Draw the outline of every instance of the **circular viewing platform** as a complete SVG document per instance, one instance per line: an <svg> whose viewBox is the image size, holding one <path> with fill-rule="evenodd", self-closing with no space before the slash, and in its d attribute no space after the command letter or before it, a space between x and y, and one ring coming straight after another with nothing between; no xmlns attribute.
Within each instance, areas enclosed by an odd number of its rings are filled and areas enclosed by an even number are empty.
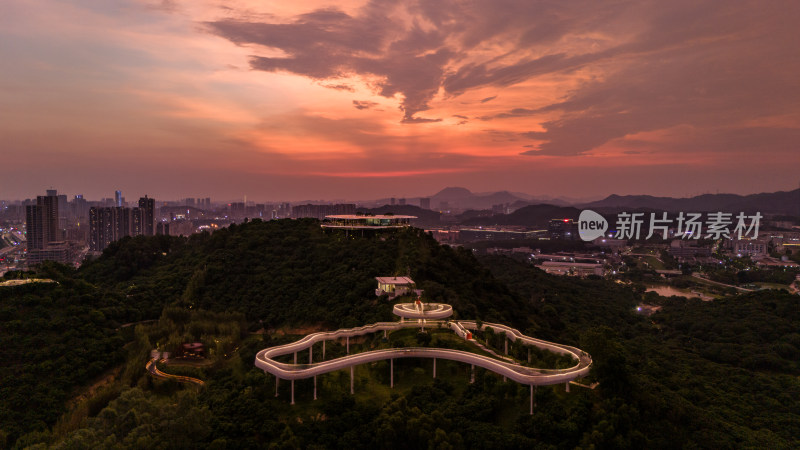
<svg viewBox="0 0 800 450"><path fill-rule="evenodd" d="M452 306L448 304L436 303L418 303L403 303L395 304L393 308L393 314L406 319L424 319L437 320L446 318L452 316L453 312Z"/></svg>
<svg viewBox="0 0 800 450"><path fill-rule="evenodd" d="M387 229L411 227L411 219L417 219L417 216L397 215L330 215L325 217L326 221L321 224L322 228L359 230L370 229Z"/></svg>

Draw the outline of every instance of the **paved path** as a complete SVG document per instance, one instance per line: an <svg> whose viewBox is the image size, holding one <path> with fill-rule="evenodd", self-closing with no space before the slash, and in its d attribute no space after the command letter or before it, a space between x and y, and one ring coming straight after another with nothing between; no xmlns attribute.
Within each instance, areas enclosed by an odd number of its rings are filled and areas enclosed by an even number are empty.
<svg viewBox="0 0 800 450"><path fill-rule="evenodd" d="M168 374L161 371L156 367L156 359L152 359L146 364L146 368L151 375L157 378L168 379L173 379L177 381L195 384L200 386L204 385L204 381L191 377Z"/></svg>
<svg viewBox="0 0 800 450"><path fill-rule="evenodd" d="M380 360L392 360L396 358L439 358L461 362L484 368L523 384L534 386L567 383L588 374L592 361L588 354L577 348L545 341L526 336L517 330L502 324L483 323L481 329L491 327L496 332L503 332L510 341L521 340L524 344L557 353L571 356L577 363L568 369L543 369L526 367L510 361L459 350L434 348L400 348L376 350L341 357L326 361L313 362L312 346L316 343L331 340L346 339L349 343L349 338L377 332L436 325L446 326L465 339L466 331L479 329L474 321L456 321L428 320L421 317L447 317L452 314L452 306L441 304L420 304L395 305L394 312L402 318L416 319L425 322L381 322L355 328L309 334L296 342L261 350L255 357L255 366L281 379L292 380L310 378L322 374ZM296 353L309 348L309 364L296 364ZM295 353L295 363L280 363L273 358Z"/></svg>

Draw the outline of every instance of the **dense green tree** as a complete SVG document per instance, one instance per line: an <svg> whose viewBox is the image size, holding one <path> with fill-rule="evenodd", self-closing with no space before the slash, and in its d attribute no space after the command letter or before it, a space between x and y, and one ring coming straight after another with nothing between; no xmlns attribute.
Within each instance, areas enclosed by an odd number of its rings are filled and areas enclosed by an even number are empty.
<svg viewBox="0 0 800 450"><path fill-rule="evenodd" d="M441 246L419 229L363 238L323 232L315 220L256 221L190 237L127 238L109 247L101 257L77 269L46 263L35 273L15 273L7 276L48 276L59 283L0 289L0 360L4 365L0 385L0 443L21 447L106 448L426 448L797 448L800 444L800 380L800 310L797 296L773 290L718 299L712 302L646 297L662 307L650 317L636 314L636 305L645 299L643 289L606 280L551 276L523 261L502 257L475 258L470 251ZM282 334L296 327L334 328L392 319L390 303L373 295L375 275L410 275L426 292L426 300L451 303L460 318L506 323L536 337L581 347L594 357L591 375L567 394L563 385L536 388L534 415L528 415L529 389L478 368L474 385L461 378L431 380L387 397L350 396L348 373L333 373L320 377L320 400L310 401L311 380L297 380L298 405L288 405L289 383L281 382L275 398L275 378L256 369L252 363L258 349L297 339ZM212 366L190 369L207 382L202 389L151 379L142 368L152 347L169 349L186 340L200 340L216 353ZM84 414L51 429L75 391L114 365L122 365L120 382L94 396ZM517 359L548 367L573 363L515 342L508 350ZM413 329L405 341L384 342L381 337L353 344L353 352L379 345L440 345L443 339L427 332L418 344ZM378 364L361 372L356 384L386 382L387 365ZM395 370L414 376L429 369L429 360L395 360ZM487 330L479 334L498 350L505 349L502 334ZM343 346L329 342L328 359L343 355ZM443 363L441 373L470 369Z"/></svg>

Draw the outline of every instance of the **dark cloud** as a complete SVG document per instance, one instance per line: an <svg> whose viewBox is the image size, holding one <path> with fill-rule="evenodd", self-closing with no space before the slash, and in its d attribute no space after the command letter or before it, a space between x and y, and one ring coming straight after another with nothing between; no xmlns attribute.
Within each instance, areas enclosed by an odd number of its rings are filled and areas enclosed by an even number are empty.
<svg viewBox="0 0 800 450"><path fill-rule="evenodd" d="M207 24L213 32L241 45L253 44L281 50L288 55L284 57L252 56L250 63L253 69L273 72L283 71L323 80L355 75L378 76L377 90L380 95L390 97L402 94L403 123L420 123L432 120L414 118L416 113L427 110L429 101L439 89L446 65L457 55L453 50L445 46L446 30L424 28L418 24L407 25L391 15L393 7L388 3L373 0L354 17L335 9L324 9L297 16L290 23L259 23L240 20L225 20Z"/></svg>
<svg viewBox="0 0 800 450"><path fill-rule="evenodd" d="M355 90L352 86L344 84L337 84L333 85L329 84L320 84L324 87L331 89L345 91L351 92L355 92Z"/></svg>
<svg viewBox="0 0 800 450"><path fill-rule="evenodd" d="M254 70L283 71L333 83L344 77L365 75L380 96L401 98L402 123L426 123L442 120L420 117L437 94L447 99L482 88L511 86L541 77L577 80L558 103L516 108L483 116L480 120L496 120L541 115L548 117L541 131L517 134L517 138L537 140L536 154L578 155L627 136L689 124L709 130L742 129L759 134L761 140L773 142L771 127L747 128L745 121L795 113L800 105L796 76L800 69L800 54L792 45L800 39L796 25L800 20L800 3L788 1L765 4L752 1L679 0L658 4L628 0L555 2L512 0L456 0L396 2L373 0L350 15L338 9L321 9L273 23L231 19L208 23L210 31L241 45L279 49L284 57L253 56L250 64ZM707 147L721 149L728 138L719 134ZM496 99L496 95L478 101L484 103Z"/></svg>
<svg viewBox="0 0 800 450"><path fill-rule="evenodd" d="M402 123L412 124L429 123L440 122L443 120L440 118L432 118L412 117L404 117Z"/></svg>
<svg viewBox="0 0 800 450"><path fill-rule="evenodd" d="M460 119L462 119L457 122L457 125L463 125L469 122L468 117L463 115L456 114L456 115L451 116Z"/></svg>
<svg viewBox="0 0 800 450"><path fill-rule="evenodd" d="M486 121L498 118L522 117L531 116L543 112L540 110L524 108L515 108L511 110L506 112L485 116L478 117L482 120Z"/></svg>
<svg viewBox="0 0 800 450"><path fill-rule="evenodd" d="M363 101L353 100L353 104L355 108L360 110L369 109L371 108L379 105L378 103L370 101Z"/></svg>
<svg viewBox="0 0 800 450"><path fill-rule="evenodd" d="M646 64L633 64L625 67L603 80L585 84L564 101L530 112L537 113L552 111L561 113L561 117L543 123L545 131L525 133L527 137L547 142L540 145L541 154L572 155L585 153L610 141L643 132L667 129L682 125L689 125L707 130L705 148L723 152L731 151L731 131L741 129L756 150L758 140L771 141L776 130L770 127L753 128L746 123L754 119L791 113L800 103L795 81L780 69L770 68L768 64L753 64L756 54L748 55L745 50L720 52L718 44L709 43L659 52L658 58L648 59ZM786 71L800 70L800 57L788 57L774 46L761 49L749 49L765 60L781 59ZM773 39L764 38L765 44Z"/></svg>

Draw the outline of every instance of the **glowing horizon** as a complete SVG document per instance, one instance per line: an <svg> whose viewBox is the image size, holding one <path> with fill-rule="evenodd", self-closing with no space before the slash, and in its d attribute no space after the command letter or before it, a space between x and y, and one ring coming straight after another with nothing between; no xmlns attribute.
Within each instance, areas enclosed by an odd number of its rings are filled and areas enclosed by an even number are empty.
<svg viewBox="0 0 800 450"><path fill-rule="evenodd" d="M31 198L52 186L66 193L106 198L117 189L163 198L202 197L289 200L428 196L447 186L463 186L475 192L507 190L545 196L599 197L614 193L683 196L715 191L744 194L796 189L800 157L800 89L796 81L800 60L796 48L800 7L794 2L764 4L756 2L563 2L489 1L389 2L381 0L346 2L213 1L68 1L7 0L0 20L0 133L5 164L0 165L0 198Z"/></svg>

